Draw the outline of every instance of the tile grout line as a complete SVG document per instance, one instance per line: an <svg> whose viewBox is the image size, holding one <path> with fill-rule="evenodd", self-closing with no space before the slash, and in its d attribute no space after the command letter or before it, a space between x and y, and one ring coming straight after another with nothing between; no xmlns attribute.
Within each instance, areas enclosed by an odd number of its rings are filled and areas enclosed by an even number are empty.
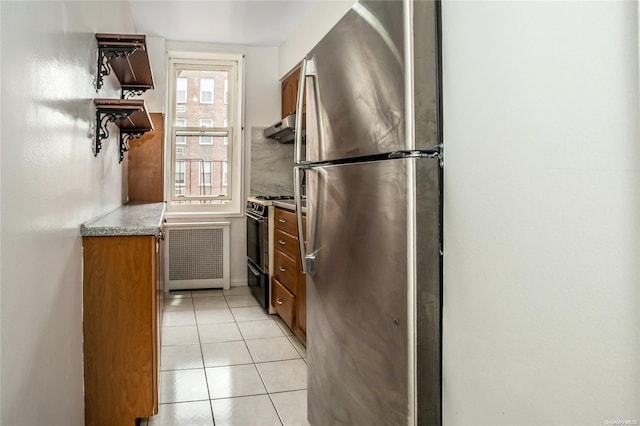
<svg viewBox="0 0 640 426"><path fill-rule="evenodd" d="M271 404L281 425L285 425L281 414L276 407L272 395L285 394L285 393L305 391L308 388L293 389L271 392L267 388L264 378L257 367L257 363L248 346L248 340L261 340L275 338L275 336L269 337L258 337L251 339L247 339L239 326L239 322L229 303L228 297L235 296L244 296L242 295L229 295L221 294L225 301L226 307L231 313L233 321L228 324L234 324L251 359L251 363L234 364L223 366L214 366L209 368L225 367L225 368L242 365L253 365L264 388L265 392L256 394L232 396L213 399L210 390L209 383L209 379L206 371L207 367L204 355L203 343L199 327L201 324L198 320L197 314L198 310L195 303L198 298L194 297L191 291L189 297L181 297L179 298L190 299L192 304L192 311L194 316L196 331L198 338L197 343L200 347L200 354L202 362L202 368L193 368L169 370L162 371L175 371L202 370L205 375L205 383L207 387L207 395L212 419L215 425L215 416L212 402L215 400L240 398L264 395L268 395ZM261 364L267 364L286 361L301 360L306 364L303 353L298 348L294 342L298 338L294 334L290 334L284 329L281 324L269 315L264 318L249 319L241 322L264 321L270 320L275 322L282 335L276 337L286 337L285 341L294 348L294 352L297 356L296 358L280 360L280 359L262 362ZM211 343L239 342L239 340L231 340L208 342ZM162 404L176 404L184 402L195 402L193 401L180 401L166 402ZM250 308L255 306L253 304L248 306L237 306L234 308ZM169 347L182 346L186 346L179 344L173 345L164 345ZM223 323L213 323L204 325L217 325ZM178 327L178 325L165 327ZM197 399L197 401L206 401Z"/></svg>
<svg viewBox="0 0 640 426"><path fill-rule="evenodd" d="M255 360L248 346L245 338L241 331L240 331L246 348L253 362L254 367L262 383L265 390L267 396L281 425L285 425L284 424L283 420L274 403L271 397L268 389L260 371L257 367ZM240 329L240 327L237 328Z"/></svg>

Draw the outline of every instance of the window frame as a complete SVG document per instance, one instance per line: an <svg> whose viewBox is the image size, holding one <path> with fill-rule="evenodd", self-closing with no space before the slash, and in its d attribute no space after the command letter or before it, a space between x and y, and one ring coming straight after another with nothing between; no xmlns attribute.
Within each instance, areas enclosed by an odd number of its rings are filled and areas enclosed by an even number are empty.
<svg viewBox="0 0 640 426"><path fill-rule="evenodd" d="M245 63L244 55L232 53L220 53L169 51L167 57L168 88L166 121L172 123L176 115L176 68L202 67L200 69L224 69L228 71L228 92L227 107L228 127L207 128L207 132L211 131L213 137L224 138L228 140L226 161L228 170L227 177L226 195L178 197L175 194L175 132L167 132L165 139L167 146L165 150L167 169L165 180L165 195L167 202L167 217L183 218L188 217L242 217L245 197L243 193L244 183L244 97ZM187 132L191 131L196 136L203 129L187 127L179 130ZM213 174L218 168L212 166L211 178L213 184ZM186 200L197 201L191 204L180 204Z"/></svg>
<svg viewBox="0 0 640 426"><path fill-rule="evenodd" d="M222 176L221 178L223 188L228 186L228 171L227 166L228 162L222 162L221 165L221 171Z"/></svg>

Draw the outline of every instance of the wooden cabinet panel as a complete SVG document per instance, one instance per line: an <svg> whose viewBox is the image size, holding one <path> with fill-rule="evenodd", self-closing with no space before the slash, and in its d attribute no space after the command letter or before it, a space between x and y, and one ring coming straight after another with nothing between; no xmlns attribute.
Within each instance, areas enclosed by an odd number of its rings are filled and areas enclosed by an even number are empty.
<svg viewBox="0 0 640 426"><path fill-rule="evenodd" d="M282 97L281 101L282 105L282 119L296 112L297 106L297 100L298 88L300 81L300 67L295 68L289 75L282 80ZM303 96L303 104L302 113L306 113L306 100Z"/></svg>
<svg viewBox="0 0 640 426"><path fill-rule="evenodd" d="M159 358L158 325L161 321L158 312L159 306L157 288L158 272L157 245L155 236L129 236L125 237L83 237L83 314L85 397L85 422L86 426L135 425L135 418L152 416L158 412L158 368Z"/></svg>
<svg viewBox="0 0 640 426"><path fill-rule="evenodd" d="M295 296L274 277L272 280L272 297L271 302L276 311L289 328L294 329Z"/></svg>
<svg viewBox="0 0 640 426"><path fill-rule="evenodd" d="M296 78L296 74L299 76L299 72L295 71L282 81L282 119L294 113L296 109L297 94L297 90L298 86L297 81L299 77Z"/></svg>
<svg viewBox="0 0 640 426"><path fill-rule="evenodd" d="M275 237L275 248L282 251L291 257L295 259L299 260L299 253L300 251L298 239L294 236L279 229L275 229L274 235Z"/></svg>
<svg viewBox="0 0 640 426"><path fill-rule="evenodd" d="M291 291L293 295L296 295L299 270L297 259L292 258L279 250L274 250L274 272L273 276Z"/></svg>
<svg viewBox="0 0 640 426"><path fill-rule="evenodd" d="M160 113L151 113L150 116L155 130L145 133L141 138L133 139L129 142L128 166L128 189L129 201L138 203L147 202L162 202L164 198L163 184L164 174L163 160L164 156L164 116Z"/></svg>
<svg viewBox="0 0 640 426"><path fill-rule="evenodd" d="M276 207L274 216L275 220L274 245L274 282L290 291L294 299L294 311L292 324L288 324L302 342L306 343L306 276L302 271L298 239L296 212ZM276 302L271 302L279 314L284 309L276 307ZM303 215L303 229L306 230L306 215Z"/></svg>
<svg viewBox="0 0 640 426"><path fill-rule="evenodd" d="M275 228L286 232L292 235L297 236L297 229L296 216L294 212L285 209L277 208L275 211Z"/></svg>

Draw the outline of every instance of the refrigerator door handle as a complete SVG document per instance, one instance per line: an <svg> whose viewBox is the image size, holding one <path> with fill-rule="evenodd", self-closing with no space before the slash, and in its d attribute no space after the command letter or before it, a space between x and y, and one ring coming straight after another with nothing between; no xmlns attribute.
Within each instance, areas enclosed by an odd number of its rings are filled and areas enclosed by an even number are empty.
<svg viewBox="0 0 640 426"><path fill-rule="evenodd" d="M297 100L296 104L295 133L294 145L295 161L296 165L301 162L302 150L302 122L303 116L302 112L303 106L303 99L306 80L306 70L308 61L305 57L300 68L300 77L298 87Z"/></svg>
<svg viewBox="0 0 640 426"><path fill-rule="evenodd" d="M298 166L294 166L294 196L296 208L296 219L300 252L300 256L303 270L306 274L308 269L306 263L306 249L304 239L304 233L302 217L301 177L301 173L305 173L305 168Z"/></svg>

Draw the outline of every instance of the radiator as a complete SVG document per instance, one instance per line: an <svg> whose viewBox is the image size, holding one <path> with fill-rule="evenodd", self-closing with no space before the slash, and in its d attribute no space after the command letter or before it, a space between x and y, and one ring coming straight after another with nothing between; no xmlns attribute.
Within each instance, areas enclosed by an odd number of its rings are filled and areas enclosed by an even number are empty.
<svg viewBox="0 0 640 426"><path fill-rule="evenodd" d="M209 222L205 223L168 223L164 226L166 230L165 255L165 290L212 288L222 288L226 289L230 288L229 231L229 222Z"/></svg>

